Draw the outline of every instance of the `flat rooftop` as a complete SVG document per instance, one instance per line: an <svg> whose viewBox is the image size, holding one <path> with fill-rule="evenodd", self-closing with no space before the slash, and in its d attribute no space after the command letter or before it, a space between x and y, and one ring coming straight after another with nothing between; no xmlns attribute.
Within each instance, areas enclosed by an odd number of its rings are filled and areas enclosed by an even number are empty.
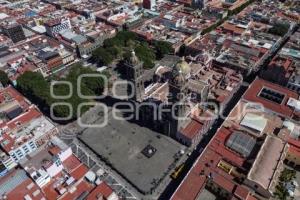
<svg viewBox="0 0 300 200"><path fill-rule="evenodd" d="M108 124L103 128L88 128L83 131L83 133L78 137L95 152L107 161L112 167L126 178L128 182L129 182L142 192L147 193L156 187L155 182L162 178L171 170L175 167L172 163L174 163L175 157L184 147L172 139L151 130L125 120L118 120L113 118L112 113L110 108L108 119ZM149 144L157 151L150 157L145 156L142 152ZM99 110L94 109L87 114L95 118L95 113L99 113ZM99 120L93 123L102 123L102 118L99 118ZM118 109L118 116L122 115Z"/></svg>

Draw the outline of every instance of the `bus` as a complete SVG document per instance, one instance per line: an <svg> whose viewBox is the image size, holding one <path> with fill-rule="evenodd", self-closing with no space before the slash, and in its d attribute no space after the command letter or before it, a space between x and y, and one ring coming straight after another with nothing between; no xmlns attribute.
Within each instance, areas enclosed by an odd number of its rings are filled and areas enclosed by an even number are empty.
<svg viewBox="0 0 300 200"><path fill-rule="evenodd" d="M174 172L171 174L171 178L174 179L176 179L182 171L184 167L184 164L183 164L179 165L179 166L175 168Z"/></svg>

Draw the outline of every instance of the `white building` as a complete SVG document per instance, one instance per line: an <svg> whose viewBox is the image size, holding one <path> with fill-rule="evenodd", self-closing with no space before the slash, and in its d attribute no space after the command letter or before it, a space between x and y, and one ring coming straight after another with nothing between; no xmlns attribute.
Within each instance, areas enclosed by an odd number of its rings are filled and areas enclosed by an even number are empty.
<svg viewBox="0 0 300 200"><path fill-rule="evenodd" d="M13 140L14 144L13 144L8 152L9 154L15 162L18 162L26 156L35 151L42 145L48 141L55 135L56 135L58 131L56 127L47 118L43 116L40 117L33 120L26 126L22 127L23 128L14 132L10 133L10 136Z"/></svg>
<svg viewBox="0 0 300 200"><path fill-rule="evenodd" d="M36 183L41 188L51 181L51 179L61 173L65 168L63 164L64 161L69 158L73 155L72 149L65 144L58 138L54 137L48 144L36 151L27 156L19 162L20 164L27 172Z"/></svg>
<svg viewBox="0 0 300 200"><path fill-rule="evenodd" d="M43 169L38 169L40 170L35 171L30 174L31 177L40 188L44 187L45 185L51 181L51 179L48 173Z"/></svg>
<svg viewBox="0 0 300 200"><path fill-rule="evenodd" d="M24 143L16 148L12 149L9 153L9 154L15 162L17 162L19 161L27 155L36 150L37 148L37 146L33 139L31 139L31 140Z"/></svg>

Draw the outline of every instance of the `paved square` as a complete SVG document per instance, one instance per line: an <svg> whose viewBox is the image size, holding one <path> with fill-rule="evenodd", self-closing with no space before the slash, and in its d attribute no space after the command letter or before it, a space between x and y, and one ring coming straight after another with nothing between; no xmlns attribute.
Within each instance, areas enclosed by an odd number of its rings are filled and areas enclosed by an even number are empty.
<svg viewBox="0 0 300 200"><path fill-rule="evenodd" d="M111 108L110 111L108 125L103 128L89 128L83 131L83 133L78 137L95 152L99 155L116 170L121 174L132 184L142 192L145 193L149 192L156 187L154 182L164 177L164 174L175 168L171 166L174 161L174 157L184 147L170 138L133 123L131 123L125 120L117 120L112 118ZM148 158L141 153L148 145L150 145L157 150L152 156ZM122 115L119 111L117 115Z"/></svg>

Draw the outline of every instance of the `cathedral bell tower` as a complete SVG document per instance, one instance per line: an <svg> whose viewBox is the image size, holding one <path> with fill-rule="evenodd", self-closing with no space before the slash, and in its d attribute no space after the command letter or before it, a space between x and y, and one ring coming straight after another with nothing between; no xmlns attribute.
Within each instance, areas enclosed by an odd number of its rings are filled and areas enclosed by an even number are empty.
<svg viewBox="0 0 300 200"><path fill-rule="evenodd" d="M129 99L139 102L143 101L144 95L144 89L143 70L143 62L140 61L136 55L134 51L131 52L131 56L125 63L125 65L127 73L127 80L133 83L128 86L128 95L132 97Z"/></svg>
<svg viewBox="0 0 300 200"><path fill-rule="evenodd" d="M170 124L169 135L172 137L176 137L176 134L185 123L186 119L186 114L188 109L187 100L188 86L187 82L188 83L187 79L190 74L190 67L188 63L182 57L182 60L178 62L172 71L172 77L169 83L169 97L170 95L169 101L172 105L173 111L173 115L170 120Z"/></svg>

